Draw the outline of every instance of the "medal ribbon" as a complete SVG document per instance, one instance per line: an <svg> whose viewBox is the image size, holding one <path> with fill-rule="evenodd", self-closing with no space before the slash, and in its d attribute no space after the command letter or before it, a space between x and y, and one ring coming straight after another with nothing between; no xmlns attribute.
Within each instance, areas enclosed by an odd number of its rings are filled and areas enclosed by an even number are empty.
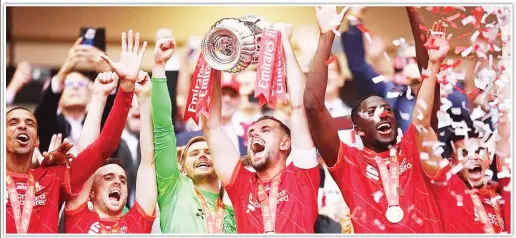
<svg viewBox="0 0 516 238"><path fill-rule="evenodd" d="M215 214L216 212L215 218L213 218L212 214L203 195L201 193L196 187L195 190L198 200L201 205L203 212L205 215L206 224L208 231L208 233L212 234L213 233L222 233L223 222L225 209L225 206L222 200L223 200L221 195L219 193L219 196L217 200Z"/></svg>
<svg viewBox="0 0 516 238"><path fill-rule="evenodd" d="M492 234L496 233L492 225L489 221L488 217L487 212L486 212L482 202L478 195L470 192L470 196L472 200L474 205L474 209L478 212L480 221L484 224L484 230L486 234ZM494 210L501 228L503 232L505 230L503 225L502 219L500 213L500 208L498 203L497 200L493 206Z"/></svg>
<svg viewBox="0 0 516 238"><path fill-rule="evenodd" d="M260 43L260 47L257 71L255 85L255 98L259 98L260 107L267 103L272 107L275 108L277 99L278 100L286 102L286 94L283 51L281 40L281 33L275 29L269 28L265 28L262 32L262 38Z"/></svg>
<svg viewBox="0 0 516 238"><path fill-rule="evenodd" d="M397 154L391 152L391 155L389 159L384 159L377 157L375 159L379 169L386 198L388 203L388 207L395 206L399 206L399 174L398 167ZM386 168L389 163L390 169Z"/></svg>
<svg viewBox="0 0 516 238"><path fill-rule="evenodd" d="M14 217L15 223L17 229L17 233L21 234L25 234L28 232L28 228L33 208L33 203L35 195L35 181L33 175L29 172L25 197L23 209L23 214L21 211L21 207L20 203L18 199L18 195L14 181L8 174L6 177L6 183L7 189L10 199Z"/></svg>
<svg viewBox="0 0 516 238"><path fill-rule="evenodd" d="M198 124L200 113L205 115L209 114L211 99L213 78L213 69L209 66L204 58L203 53L200 54L196 67L191 79L190 86L189 94L185 108L184 119L185 123L188 119L192 118L196 124Z"/></svg>
<svg viewBox="0 0 516 238"><path fill-rule="evenodd" d="M268 197L264 189L264 185L259 181L258 188L258 197L260 200L263 221L264 227L264 233L275 233L275 225L277 205L277 199L279 186L281 175L278 175L272 179L270 195Z"/></svg>

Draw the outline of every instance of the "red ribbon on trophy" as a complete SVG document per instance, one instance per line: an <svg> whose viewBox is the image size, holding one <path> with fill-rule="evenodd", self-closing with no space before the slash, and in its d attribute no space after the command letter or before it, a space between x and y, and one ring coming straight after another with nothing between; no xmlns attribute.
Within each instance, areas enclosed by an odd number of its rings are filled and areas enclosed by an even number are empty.
<svg viewBox="0 0 516 238"><path fill-rule="evenodd" d="M197 125L201 114L206 115L206 117L209 113L212 95L213 73L213 69L208 64L204 58L203 54L202 52L199 58L194 72L192 76L191 81L188 99L186 105L184 116L185 123L188 119L192 118Z"/></svg>
<svg viewBox="0 0 516 238"><path fill-rule="evenodd" d="M260 48L257 72L255 86L255 98L259 98L260 107L267 103L273 108L275 108L277 101L287 102L286 91L286 85L283 52L283 48L281 42L281 33L274 29L266 27L262 33L262 38L260 44Z"/></svg>

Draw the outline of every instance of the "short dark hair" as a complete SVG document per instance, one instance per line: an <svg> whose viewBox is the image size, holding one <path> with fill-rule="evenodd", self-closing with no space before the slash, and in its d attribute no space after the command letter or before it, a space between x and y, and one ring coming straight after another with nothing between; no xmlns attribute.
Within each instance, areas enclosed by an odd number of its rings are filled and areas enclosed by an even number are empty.
<svg viewBox="0 0 516 238"><path fill-rule="evenodd" d="M186 158L187 153L190 147L194 144L198 142L206 142L206 138L202 136L198 136L191 138L188 142L184 147L181 154L180 161L179 161L182 166Z"/></svg>
<svg viewBox="0 0 516 238"><path fill-rule="evenodd" d="M378 96L374 94L369 94L360 98L356 103L352 109L351 114L351 119L354 125L355 124L356 124L358 116L359 116L359 112L358 111L362 103L367 99L374 96Z"/></svg>
<svg viewBox="0 0 516 238"><path fill-rule="evenodd" d="M272 116L268 115L264 115L256 120L253 124L253 125L257 123L258 122L266 120L272 120L280 124L280 128L290 137L291 136L291 132L289 128L283 122L276 118Z"/></svg>
<svg viewBox="0 0 516 238"><path fill-rule="evenodd" d="M16 107L14 107L7 111L6 114L6 115L13 111L18 110L23 110L27 111L32 114L33 114L30 110L24 107L18 106Z"/></svg>
<svg viewBox="0 0 516 238"><path fill-rule="evenodd" d="M103 163L101 167L108 165L113 164L117 165L123 168L124 168L123 164L121 160L117 158L113 158L111 157L107 159L103 162Z"/></svg>

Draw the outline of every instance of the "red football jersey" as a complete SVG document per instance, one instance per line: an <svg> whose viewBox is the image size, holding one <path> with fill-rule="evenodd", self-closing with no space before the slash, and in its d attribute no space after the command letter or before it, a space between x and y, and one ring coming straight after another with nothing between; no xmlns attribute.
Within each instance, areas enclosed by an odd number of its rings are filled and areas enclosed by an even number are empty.
<svg viewBox="0 0 516 238"><path fill-rule="evenodd" d="M450 166L444 166L430 182L430 186L434 194L442 217L444 233L485 233L484 226L480 220L478 212L475 210L473 201L471 197L467 192L468 188L462 179L458 175L451 175L450 171ZM500 217L498 217L492 204L493 200L498 194L495 193L496 188L490 187L481 190L477 193L487 214L488 219L496 233L501 233L504 229L504 209L500 205ZM447 181L447 174L452 176Z"/></svg>
<svg viewBox="0 0 516 238"><path fill-rule="evenodd" d="M28 233L56 233L58 229L59 206L66 198L70 194L70 190L68 170L65 166L53 166L51 167L41 167L29 170L34 175L35 185L35 192L32 213L28 229ZM21 210L23 210L27 186L28 174L20 174L7 171L7 175L11 176L15 183ZM11 202L6 189L5 193L6 209L6 227L7 233L17 233Z"/></svg>
<svg viewBox="0 0 516 238"><path fill-rule="evenodd" d="M86 203L74 210L65 210L65 233L77 233L100 234L122 234L145 233L151 233L153 223L156 217L154 213L153 216L146 215L144 211L136 201L132 208L120 218L115 220L102 220L95 211L90 211Z"/></svg>
<svg viewBox="0 0 516 238"><path fill-rule="evenodd" d="M439 213L436 202L421 168L419 153L415 144L415 127L411 125L398 145L401 150L398 163L400 172L399 181L401 192L399 199L399 204L404 213L404 217L399 223L393 224L386 219L385 215L388 205L378 167L374 157L376 153L366 148L362 151L341 143L337 163L329 169L332 176L339 187L346 203L350 207L352 223L355 233L442 233L442 227ZM389 151L378 154L380 158L389 158Z"/></svg>
<svg viewBox="0 0 516 238"><path fill-rule="evenodd" d="M294 163L290 163L286 168L279 185L278 194L278 202L276 215L275 228L276 233L314 233L314 225L318 214L317 199L320 178L318 166L311 169L302 169L295 166ZM244 168L240 161L236 167L231 180L230 184L224 186L232 202L234 209L237 229L237 233L264 233L264 227L261 206L258 196L258 183L257 176L253 173ZM269 195L270 189L270 183L264 183L266 193Z"/></svg>

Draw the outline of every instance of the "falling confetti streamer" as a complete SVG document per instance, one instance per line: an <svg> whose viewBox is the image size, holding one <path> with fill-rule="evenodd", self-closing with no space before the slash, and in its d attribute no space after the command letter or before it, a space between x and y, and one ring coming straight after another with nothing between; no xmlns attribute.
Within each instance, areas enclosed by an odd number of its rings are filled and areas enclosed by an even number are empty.
<svg viewBox="0 0 516 238"><path fill-rule="evenodd" d="M404 113L400 111L399 114L400 112L400 116L402 119L407 121L410 120L410 114L408 113Z"/></svg>
<svg viewBox="0 0 516 238"><path fill-rule="evenodd" d="M396 98L400 96L400 92L394 91L396 92L388 91L386 97L389 98Z"/></svg>
<svg viewBox="0 0 516 238"><path fill-rule="evenodd" d="M461 21L464 26L469 24L472 23L470 24L475 24L476 21L474 17L470 15L471 16L469 16L465 18Z"/></svg>
<svg viewBox="0 0 516 238"><path fill-rule="evenodd" d="M381 223L378 219L374 219L373 222L373 224L377 226L380 230L385 230L385 225Z"/></svg>
<svg viewBox="0 0 516 238"><path fill-rule="evenodd" d="M375 84L382 82L385 80L385 76L384 75L380 75L378 76L377 76L373 78L372 79Z"/></svg>
<svg viewBox="0 0 516 238"><path fill-rule="evenodd" d="M452 167L450 171L452 174L456 174L464 168L464 166L463 165L459 163L459 164L455 166L453 168Z"/></svg>
<svg viewBox="0 0 516 238"><path fill-rule="evenodd" d="M337 57L338 56L333 55L335 56L331 56L328 60L325 61L325 65L327 65L327 66L333 62L336 61Z"/></svg>
<svg viewBox="0 0 516 238"><path fill-rule="evenodd" d="M439 167L442 168L443 168L449 165L449 160L445 159L441 160L439 163Z"/></svg>
<svg viewBox="0 0 516 238"><path fill-rule="evenodd" d="M379 190L373 194L373 197L376 203L379 203L379 201L384 194L381 190Z"/></svg>
<svg viewBox="0 0 516 238"><path fill-rule="evenodd" d="M429 156L428 153L422 152L420 154L420 159L423 160L429 160Z"/></svg>
<svg viewBox="0 0 516 238"><path fill-rule="evenodd" d="M457 195L455 196L457 201L457 206L463 206L463 197L461 195Z"/></svg>

